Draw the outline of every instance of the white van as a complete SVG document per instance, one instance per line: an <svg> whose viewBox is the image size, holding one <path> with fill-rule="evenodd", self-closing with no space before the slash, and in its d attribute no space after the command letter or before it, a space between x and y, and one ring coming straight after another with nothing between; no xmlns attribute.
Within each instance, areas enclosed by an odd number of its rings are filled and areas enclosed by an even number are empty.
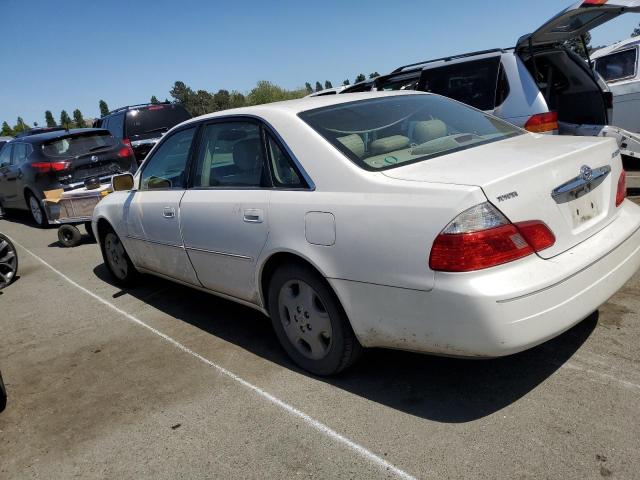
<svg viewBox="0 0 640 480"><path fill-rule="evenodd" d="M591 55L594 62L596 71L606 80L613 95L613 111L612 124L636 133L640 133L640 73L638 68L640 41L640 37L633 37L598 50Z"/></svg>

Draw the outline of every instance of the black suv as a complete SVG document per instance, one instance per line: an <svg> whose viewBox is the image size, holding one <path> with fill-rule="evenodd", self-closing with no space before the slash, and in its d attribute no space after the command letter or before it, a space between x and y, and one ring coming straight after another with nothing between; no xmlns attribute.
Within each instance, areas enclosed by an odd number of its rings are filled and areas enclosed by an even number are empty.
<svg viewBox="0 0 640 480"><path fill-rule="evenodd" d="M138 164L142 162L147 154L164 133L174 126L192 117L181 104L171 103L160 103L158 104L143 104L123 107L113 111L94 122L94 127L106 128L118 139L132 147Z"/></svg>
<svg viewBox="0 0 640 480"><path fill-rule="evenodd" d="M44 191L58 189L70 190L84 185L84 181L97 178L104 182L115 174L133 171L137 168L132 149L113 136L107 129L73 129L60 130L17 138L5 144L0 150L0 210L7 208L29 210L36 224L42 226L48 223L46 213L40 204L44 196Z"/></svg>

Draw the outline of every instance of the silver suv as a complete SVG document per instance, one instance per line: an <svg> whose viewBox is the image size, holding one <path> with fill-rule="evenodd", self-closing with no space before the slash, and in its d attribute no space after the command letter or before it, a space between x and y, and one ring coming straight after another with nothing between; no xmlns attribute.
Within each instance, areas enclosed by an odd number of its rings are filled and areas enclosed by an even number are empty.
<svg viewBox="0 0 640 480"><path fill-rule="evenodd" d="M584 0L567 8L532 33L521 37L514 48L489 50L436 59L403 66L390 73L345 89L341 93L371 90L390 90L415 89L444 95L500 117L533 132L616 137L623 153L632 156L640 156L640 138L620 129L607 126L612 116L612 96L606 83L582 58L562 45L563 41L582 36L590 30L624 13L640 11L640 0Z"/></svg>

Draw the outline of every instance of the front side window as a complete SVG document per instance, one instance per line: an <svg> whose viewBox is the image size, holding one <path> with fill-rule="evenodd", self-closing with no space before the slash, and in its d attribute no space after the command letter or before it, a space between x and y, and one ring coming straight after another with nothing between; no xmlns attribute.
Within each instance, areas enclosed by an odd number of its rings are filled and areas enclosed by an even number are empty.
<svg viewBox="0 0 640 480"><path fill-rule="evenodd" d="M637 48L634 48L615 53L598 58L596 61L595 70L607 81L615 81L636 76L637 56Z"/></svg>
<svg viewBox="0 0 640 480"><path fill-rule="evenodd" d="M269 186L268 176L265 167L265 154L259 125L251 122L221 122L207 125L204 130L194 181L194 187L262 187Z"/></svg>
<svg viewBox="0 0 640 480"><path fill-rule="evenodd" d="M436 157L485 144L498 141L522 134L522 130L501 120L440 96L439 95L398 95L346 103L302 112L299 116L330 143L360 167L369 170L383 170Z"/></svg>
<svg viewBox="0 0 640 480"><path fill-rule="evenodd" d="M165 139L146 162L141 175L140 190L163 189L180 189L185 188L186 180L186 169L193 138L196 128L192 127L177 132Z"/></svg>

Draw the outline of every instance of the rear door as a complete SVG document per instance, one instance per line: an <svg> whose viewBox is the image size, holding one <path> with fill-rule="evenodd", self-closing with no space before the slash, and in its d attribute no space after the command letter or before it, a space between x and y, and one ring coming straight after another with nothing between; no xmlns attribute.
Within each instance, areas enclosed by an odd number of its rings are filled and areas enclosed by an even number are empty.
<svg viewBox="0 0 640 480"><path fill-rule="evenodd" d="M627 12L640 12L640 0L583 0L572 5L555 16L545 23L535 31L520 38L517 43L518 49L562 42L582 35L594 28L607 22Z"/></svg>
<svg viewBox="0 0 640 480"><path fill-rule="evenodd" d="M192 187L187 190L180 204L180 215L184 244L202 285L211 290L249 301L256 301L255 271L257 259L266 242L269 230L268 209L271 189L263 135L259 123L249 120L225 120L208 123L203 130Z"/></svg>
<svg viewBox="0 0 640 480"><path fill-rule="evenodd" d="M124 218L135 264L144 268L195 285L199 285L196 275L184 249L180 229L180 201L185 192L189 160L192 152L192 144L197 127L193 125L170 134L154 152L141 173L138 190L132 192L124 207Z"/></svg>

